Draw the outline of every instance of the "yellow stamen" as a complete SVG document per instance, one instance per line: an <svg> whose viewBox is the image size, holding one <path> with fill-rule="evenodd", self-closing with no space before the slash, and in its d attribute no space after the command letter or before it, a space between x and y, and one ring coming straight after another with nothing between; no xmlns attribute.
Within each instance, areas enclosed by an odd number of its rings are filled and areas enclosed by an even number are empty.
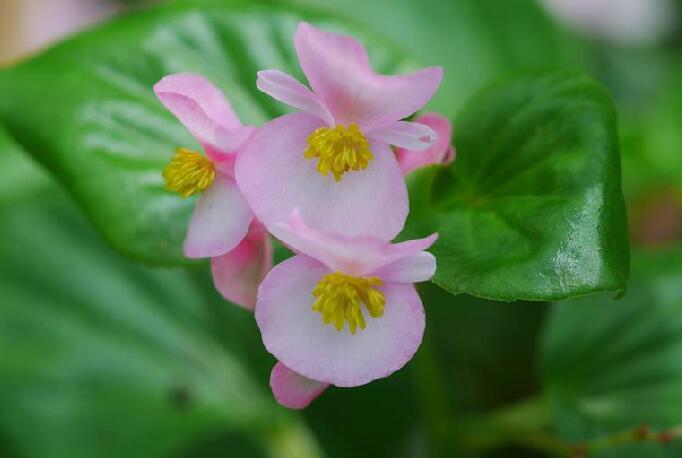
<svg viewBox="0 0 682 458"><path fill-rule="evenodd" d="M325 176L330 172L334 175L334 179L339 182L345 172L364 170L374 158L368 142L356 124L350 124L349 126L339 125L332 127L322 127L315 130L307 139L308 146L304 153L304 157L308 159L318 158L317 169L319 173Z"/></svg>
<svg viewBox="0 0 682 458"><path fill-rule="evenodd" d="M377 318L383 315L385 300L384 293L375 288L382 285L381 279L377 277L354 277L338 272L324 275L314 290L312 295L316 298L311 310L320 312L324 323L328 325L332 323L339 332L347 321L351 334L355 334L358 327L363 330L367 325L360 306L364 304L371 317Z"/></svg>
<svg viewBox="0 0 682 458"><path fill-rule="evenodd" d="M208 188L213 183L215 176L215 168L213 162L209 159L201 154L182 147L178 149L168 165L163 169L163 176L165 183L165 188L167 191L176 192L184 198L191 196Z"/></svg>

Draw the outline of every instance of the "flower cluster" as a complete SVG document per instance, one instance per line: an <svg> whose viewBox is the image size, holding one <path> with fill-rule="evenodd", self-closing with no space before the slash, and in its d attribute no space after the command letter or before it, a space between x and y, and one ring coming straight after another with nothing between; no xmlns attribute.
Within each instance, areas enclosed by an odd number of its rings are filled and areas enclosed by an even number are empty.
<svg viewBox="0 0 682 458"><path fill-rule="evenodd" d="M389 375L406 364L420 346L424 329L424 310L413 283L429 280L436 270L436 259L426 251L438 236L398 243L390 243L403 227L409 211L404 175L421 166L450 163L454 158L449 121L438 114L425 114L412 122L403 120L425 106L442 80L442 69L434 67L402 76L382 76L372 70L365 48L353 38L320 30L303 22L295 34L295 49L310 87L275 69L258 72L256 87L279 101L300 110L265 123L262 127L243 126L229 103L215 87L201 76L190 74L168 75L153 87L163 105L177 117L202 145L203 153L180 147L163 172L166 189L187 197L200 193L183 247L186 257L210 258L215 286L226 299L253 311L266 348L279 361L273 369L270 384L277 400L289 408L304 408L330 385L352 388ZM296 254L273 268L270 234Z"/></svg>

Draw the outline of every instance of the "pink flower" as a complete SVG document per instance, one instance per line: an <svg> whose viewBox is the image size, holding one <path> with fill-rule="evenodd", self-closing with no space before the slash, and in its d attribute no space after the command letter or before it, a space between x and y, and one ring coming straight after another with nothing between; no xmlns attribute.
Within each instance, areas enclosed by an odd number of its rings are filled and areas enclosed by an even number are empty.
<svg viewBox="0 0 682 458"><path fill-rule="evenodd" d="M405 175L417 169L431 165L447 165L454 161L455 157L455 148L451 145L452 127L448 119L436 113L429 113L423 115L415 120L415 122L428 126L433 129L437 136L436 142L425 151L416 151L404 148L397 148L395 153L402 172Z"/></svg>
<svg viewBox="0 0 682 458"><path fill-rule="evenodd" d="M211 265L212 275L215 287L227 300L251 310L255 309L258 287L272 267L273 261L273 250L269 235L266 229L258 220L254 219L245 238L232 250L225 254L211 259Z"/></svg>
<svg viewBox="0 0 682 458"><path fill-rule="evenodd" d="M184 252L187 257L194 258L211 257L214 280L219 291L229 300L251 309L254 305L257 286L271 266L272 258L270 243L262 225L254 220L254 215L240 191L234 178L234 166L238 151L255 130L253 126L243 126L227 101L219 90L203 77L191 74L176 74L165 77L154 86L154 91L166 108L176 116L203 146L204 154L181 147L163 172L166 190L178 192L184 198L200 193L184 244Z"/></svg>
<svg viewBox="0 0 682 458"><path fill-rule="evenodd" d="M271 371L270 384L271 388L276 399L281 405L293 409L302 409L308 406L311 402L325 391L330 384L309 379L293 371L278 361Z"/></svg>
<svg viewBox="0 0 682 458"><path fill-rule="evenodd" d="M257 88L276 99L303 111L280 117L263 125L248 143L236 163L236 178L246 198L257 216L268 227L287 218L294 208L298 208L307 222L318 229L340 232L350 236L370 236L389 241L402 229L408 213L407 189L390 144L414 150L426 149L435 142L436 133L424 124L400 121L421 108L432 96L442 80L442 68L432 67L409 75L395 76L378 75L371 68L366 50L360 43L350 37L321 31L309 24L301 23L295 35L295 45L301 66L312 90L290 76L274 69L258 72Z"/></svg>
<svg viewBox="0 0 682 458"><path fill-rule="evenodd" d="M436 259L425 250L437 239L436 233L427 238L394 244L372 237L349 237L335 233L318 231L306 225L296 209L287 222L273 225L272 233L299 254L273 268L259 287L255 316L266 348L286 367L308 380L345 387L363 385L375 379L385 377L404 366L412 357L421 343L424 327L424 310L413 283L430 279L436 270ZM288 383L282 387L279 382L292 376L283 377L276 367L271 382L279 399L292 399L291 391L302 384L308 394L297 401L286 401L282 404L303 405L307 395L319 394L310 383Z"/></svg>

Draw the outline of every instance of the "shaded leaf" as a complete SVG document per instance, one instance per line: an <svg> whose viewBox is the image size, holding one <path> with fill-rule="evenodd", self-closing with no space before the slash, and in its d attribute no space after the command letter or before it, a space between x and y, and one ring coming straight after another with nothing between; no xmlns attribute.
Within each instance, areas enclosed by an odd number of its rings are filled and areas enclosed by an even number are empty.
<svg viewBox="0 0 682 458"><path fill-rule="evenodd" d="M573 441L585 440L647 424L656 431L682 424L682 250L676 249L668 252L648 253L635 258L632 282L625 297L618 301L603 295L555 305L543 344L541 357L546 394L551 403L555 426L562 436ZM676 457L682 453L682 445L667 447L655 443L614 449L599 453L599 457Z"/></svg>
<svg viewBox="0 0 682 458"><path fill-rule="evenodd" d="M228 303L213 300L227 311L219 314L208 306L205 290L197 275L180 270L153 270L142 268L120 258L98 239L64 200L45 197L40 202L17 204L2 210L0 237L0 437L22 457L58 458L123 457L161 457L219 434L239 438L230 444L236 454L247 457L254 448L281 457L280 441L294 441L300 445L298 452L310 457L311 441L297 417L276 405L267 389L267 375L245 361L258 358L272 364L260 345L252 315Z"/></svg>

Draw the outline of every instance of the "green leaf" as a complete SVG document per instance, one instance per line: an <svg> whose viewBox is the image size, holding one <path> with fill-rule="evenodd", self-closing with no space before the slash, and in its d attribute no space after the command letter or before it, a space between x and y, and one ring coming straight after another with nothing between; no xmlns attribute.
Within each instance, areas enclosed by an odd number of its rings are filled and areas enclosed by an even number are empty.
<svg viewBox="0 0 682 458"><path fill-rule="evenodd" d="M435 167L422 170L410 176L411 212L405 236L423 235L433 231L439 232L440 238L432 250L439 262L434 282L452 292L499 300L553 300L605 290L623 291L630 268L626 218L620 180L620 167L614 108L608 93L600 86L585 77L568 73L546 73L511 78L488 87L471 100L455 122L457 159L449 168Z"/></svg>
<svg viewBox="0 0 682 458"><path fill-rule="evenodd" d="M50 179L46 172L39 167L9 136L0 124L0 207L1 207L22 198L31 196L42 191L50 187Z"/></svg>
<svg viewBox="0 0 682 458"><path fill-rule="evenodd" d="M626 296L617 302L603 295L555 305L548 325L541 355L545 392L550 402L556 428L563 437L572 441L582 441L645 424L659 431L682 423L682 302L682 248L668 251L644 254L634 258L632 280ZM603 452L599 457L678 457L682 452L682 446L678 444L668 448L656 443Z"/></svg>
<svg viewBox="0 0 682 458"><path fill-rule="evenodd" d="M427 320L425 341L430 343L448 400L450 412L467 412L489 410L517 399L528 397L537 385L534 357L537 337L540 332L548 305L540 302L525 302L512 304L496 301L488 301L463 294L455 296L432 284L423 284L419 289L423 301L427 307ZM417 358L425 357L419 352Z"/></svg>
<svg viewBox="0 0 682 458"><path fill-rule="evenodd" d="M293 35L298 22L304 18L327 28L338 30L340 26L328 15L297 8L262 4L246 0L171 3L123 17L88 32L14 68L0 72L0 118L16 141L48 168L71 193L88 216L116 248L133 257L156 263L185 263L181 248L193 206L193 199L184 200L163 190L161 172L178 146L198 147L187 131L158 102L152 91L153 84L166 74L180 72L199 72L217 84L228 96L243 122L257 125L283 112L283 106L255 88L256 71L266 68L276 68L301 76L293 48ZM379 68L392 72L405 61L403 57L363 30L355 28L351 32L369 44L373 62Z"/></svg>
<svg viewBox="0 0 682 458"><path fill-rule="evenodd" d="M231 453L237 456L317 456L314 446L298 417L277 406L267 388L267 371L273 363L262 347L252 315L207 293L208 274L203 269L195 271L145 269L121 258L98 238L62 198L19 204L0 210L0 346L0 441L23 458L92 458L194 456L191 451L200 450L203 457L213 437L229 440ZM284 446L295 448L287 455Z"/></svg>

